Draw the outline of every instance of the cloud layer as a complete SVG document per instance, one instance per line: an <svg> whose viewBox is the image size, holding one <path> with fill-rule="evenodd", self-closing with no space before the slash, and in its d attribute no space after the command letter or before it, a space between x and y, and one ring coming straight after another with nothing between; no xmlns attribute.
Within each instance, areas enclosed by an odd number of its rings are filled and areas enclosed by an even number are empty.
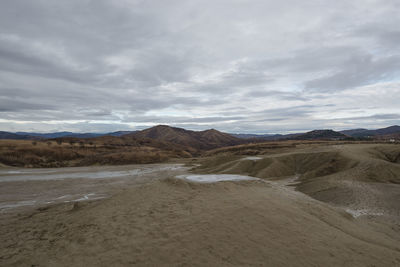
<svg viewBox="0 0 400 267"><path fill-rule="evenodd" d="M214 1L192 0L187 1L119 0L79 0L62 1L40 0L34 1L15 0L0 2L0 130L13 131L56 131L60 130L105 132L116 130L138 129L158 124L167 124L193 129L216 128L227 132L260 133L291 132L323 128L341 129L362 127L375 128L400 123L400 80L400 29L400 5L395 0L315 1L218 0Z"/></svg>

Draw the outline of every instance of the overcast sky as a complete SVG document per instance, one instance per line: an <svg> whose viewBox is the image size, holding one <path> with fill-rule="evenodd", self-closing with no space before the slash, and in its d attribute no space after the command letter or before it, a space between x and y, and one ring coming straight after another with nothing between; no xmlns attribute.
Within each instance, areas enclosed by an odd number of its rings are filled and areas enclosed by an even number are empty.
<svg viewBox="0 0 400 267"><path fill-rule="evenodd" d="M52 131L103 132L140 129L159 124L166 124L196 130L212 128L228 132L255 133L283 133L325 128L338 130L357 127L378 128L400 123L400 2L396 0L339 0L335 1L261 0L107 0L5 0L0 2L0 131Z"/></svg>

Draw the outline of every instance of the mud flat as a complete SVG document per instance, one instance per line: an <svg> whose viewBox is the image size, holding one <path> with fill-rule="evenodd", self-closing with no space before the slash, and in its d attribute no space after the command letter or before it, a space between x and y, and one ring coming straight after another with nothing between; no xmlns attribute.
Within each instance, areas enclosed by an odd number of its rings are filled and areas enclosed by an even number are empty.
<svg viewBox="0 0 400 267"><path fill-rule="evenodd" d="M260 157L253 156L249 156L241 159L244 160L249 160L254 161L263 159Z"/></svg>
<svg viewBox="0 0 400 267"><path fill-rule="evenodd" d="M188 181L200 183L212 183L226 181L245 181L258 180L260 179L248 176L241 175L223 174L206 174L198 175L200 174L195 175L194 174L190 175L179 175L175 178L187 180Z"/></svg>
<svg viewBox="0 0 400 267"><path fill-rule="evenodd" d="M22 209L28 210L33 208L51 204L93 200L105 198L109 197L117 191L129 186L135 186L143 183L147 183L159 178L182 173L186 168L181 164L150 164L145 165L108 166L106 167L97 166L93 167L75 167L52 169L45 168L39 169L8 168L0 169L0 213L18 212Z"/></svg>

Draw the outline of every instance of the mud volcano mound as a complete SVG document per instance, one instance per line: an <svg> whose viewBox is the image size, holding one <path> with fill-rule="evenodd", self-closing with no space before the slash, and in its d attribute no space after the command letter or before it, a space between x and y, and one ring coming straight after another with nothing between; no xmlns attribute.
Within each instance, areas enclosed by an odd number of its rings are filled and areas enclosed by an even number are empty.
<svg viewBox="0 0 400 267"><path fill-rule="evenodd" d="M197 172L206 173L226 173L248 175L272 181L277 181L287 179L291 177L296 177L296 183L292 185L298 190L316 199L343 207L359 210L371 210L371 213L378 213L393 217L399 217L400 204L398 196L400 180L400 146L394 145L344 145L340 146L331 146L294 150L290 152L263 155L261 160L243 160L243 155L234 154L227 152L215 155L205 160L202 166L196 169Z"/></svg>
<svg viewBox="0 0 400 267"><path fill-rule="evenodd" d="M227 156L223 154L205 161L203 165L195 170L207 173L238 173L261 178L266 178L277 179L284 177L301 174L301 179L313 178L327 175L342 171L354 167L357 163L357 162L342 156L337 152L315 152L313 153L297 153L271 156L263 158L259 160L242 160L241 157L235 156Z"/></svg>

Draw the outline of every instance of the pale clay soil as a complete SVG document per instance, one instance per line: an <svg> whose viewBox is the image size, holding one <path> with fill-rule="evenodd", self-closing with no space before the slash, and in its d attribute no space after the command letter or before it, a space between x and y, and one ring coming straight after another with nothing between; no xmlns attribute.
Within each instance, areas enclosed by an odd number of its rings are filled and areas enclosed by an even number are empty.
<svg viewBox="0 0 400 267"><path fill-rule="evenodd" d="M246 158L238 157L215 166L205 161L193 169L179 164L164 164L52 169L17 169L3 168L0 172L0 266L228 266L400 266L400 248L399 205L400 195L398 163L387 163L370 155L372 147L347 145L340 147L324 147ZM335 160L330 161L331 155L322 154L334 151ZM311 153L323 153L315 158ZM290 172L282 168L293 168ZM372 150L373 155L381 154ZM374 170L382 175L376 176Z"/></svg>

